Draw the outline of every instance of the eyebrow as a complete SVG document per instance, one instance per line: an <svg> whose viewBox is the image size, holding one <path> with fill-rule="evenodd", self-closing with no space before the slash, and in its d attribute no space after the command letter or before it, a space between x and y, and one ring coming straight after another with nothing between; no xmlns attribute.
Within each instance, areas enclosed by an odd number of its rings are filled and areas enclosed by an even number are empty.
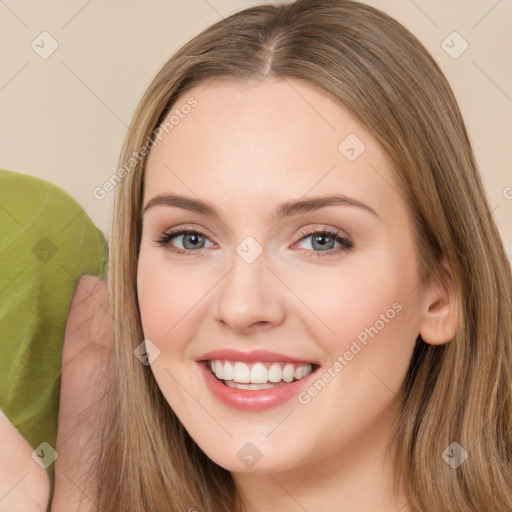
<svg viewBox="0 0 512 512"><path fill-rule="evenodd" d="M280 218L313 211L330 206L351 206L360 208L365 210L380 218L376 211L366 204L356 199L343 195L316 197L308 199L287 201L279 204L276 209L274 216ZM201 215L219 217L218 213L209 202L176 194L160 194L150 199L144 206L141 214L156 206L161 206L176 207L194 212Z"/></svg>

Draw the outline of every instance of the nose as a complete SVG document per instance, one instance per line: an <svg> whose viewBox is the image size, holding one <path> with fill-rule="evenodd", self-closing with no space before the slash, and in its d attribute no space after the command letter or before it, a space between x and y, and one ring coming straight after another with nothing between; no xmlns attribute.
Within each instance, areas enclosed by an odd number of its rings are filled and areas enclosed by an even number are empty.
<svg viewBox="0 0 512 512"><path fill-rule="evenodd" d="M217 291L215 312L217 321L239 334L247 334L261 330L265 330L277 326L283 322L285 317L284 297L285 289L279 281L267 267L267 262L263 253L252 263L247 262L235 253L233 260L233 266L218 286Z"/></svg>

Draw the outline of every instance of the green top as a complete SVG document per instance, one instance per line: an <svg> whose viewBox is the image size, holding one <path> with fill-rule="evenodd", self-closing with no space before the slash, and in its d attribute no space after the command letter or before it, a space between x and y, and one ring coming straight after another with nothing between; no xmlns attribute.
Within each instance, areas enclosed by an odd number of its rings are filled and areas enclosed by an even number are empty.
<svg viewBox="0 0 512 512"><path fill-rule="evenodd" d="M67 316L76 285L82 275L94 275L103 279L107 262L107 244L101 231L94 225L80 205L60 188L44 180L10 171L0 170L0 408L35 450L44 442L55 449L60 387L62 349ZM40 457L48 472L52 486L54 481L54 468L51 449L43 445Z"/></svg>

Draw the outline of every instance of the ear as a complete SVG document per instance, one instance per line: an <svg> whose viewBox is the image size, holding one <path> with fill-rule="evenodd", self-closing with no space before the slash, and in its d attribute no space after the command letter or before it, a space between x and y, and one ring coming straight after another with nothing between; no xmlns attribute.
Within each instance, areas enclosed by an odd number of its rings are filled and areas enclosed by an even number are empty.
<svg viewBox="0 0 512 512"><path fill-rule="evenodd" d="M459 318L459 307L457 295L448 265L444 258L441 263L442 267L443 283L433 283L425 288L422 318L420 324L420 336L425 343L432 345L439 345L444 344L452 340L455 335L457 329Z"/></svg>

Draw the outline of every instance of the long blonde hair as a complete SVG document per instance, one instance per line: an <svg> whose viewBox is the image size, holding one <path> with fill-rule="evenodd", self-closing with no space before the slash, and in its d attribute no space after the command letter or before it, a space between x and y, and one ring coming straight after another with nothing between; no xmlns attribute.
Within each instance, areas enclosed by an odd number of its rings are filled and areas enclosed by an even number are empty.
<svg viewBox="0 0 512 512"><path fill-rule="evenodd" d="M423 279L451 280L455 288L460 305L458 330L453 340L444 346L429 346L419 337L402 393L402 412L395 430L393 458L396 482L403 482L413 511L512 511L512 402L512 282L510 266L490 211L465 126L450 86L438 66L418 40L394 19L369 6L348 0L300 0L292 4L266 5L246 9L218 22L184 45L164 66L149 87L134 116L121 156L122 165L138 154L173 107L192 87L219 77L235 81L296 78L329 92L376 138L393 162L414 222L419 264ZM134 357L133 350L143 340L136 286L137 259L141 236L141 212L146 156L136 158L134 166L117 186L108 278L115 325L118 395L113 422L108 428L99 459L98 506L104 512L127 511L239 511L244 509L231 474L208 459L186 432L161 393L150 370ZM440 455L453 442L458 442L470 456L455 470Z"/></svg>

